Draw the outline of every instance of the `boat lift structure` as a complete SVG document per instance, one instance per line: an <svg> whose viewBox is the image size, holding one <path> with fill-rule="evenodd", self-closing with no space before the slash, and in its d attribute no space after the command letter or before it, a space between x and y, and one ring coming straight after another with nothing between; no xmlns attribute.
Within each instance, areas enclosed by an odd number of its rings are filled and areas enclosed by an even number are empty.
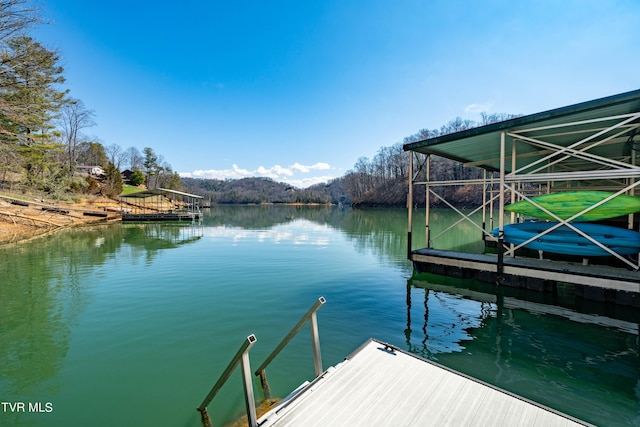
<svg viewBox="0 0 640 427"><path fill-rule="evenodd" d="M587 298L611 300L618 303L640 306L640 259L620 255L572 225L572 220L620 194L634 195L640 182L639 152L640 148L640 89L608 97L491 124L403 145L410 154L408 256L417 271L476 278L501 284L546 290L553 289L557 282L576 283ZM587 259L577 263L515 257L526 244L564 224L609 253L617 268L588 265ZM435 249L430 231L430 201L436 197L463 217L460 221L470 221L479 231L484 241L497 245L497 255L459 253ZM556 219L559 224L517 246L504 243L505 204L527 200ZM561 219L530 199L544 192L599 190L613 192L610 197L569 218ZM470 214L464 213L437 194L434 188L452 186L473 185L483 192L483 204L471 214L482 211L482 224L475 224ZM433 155L460 162L465 167L475 166L484 170L483 178L474 180L436 181L430 178L430 162ZM415 186L425 186L426 224L426 248L414 249L412 245L414 190ZM625 228L638 230L638 215L631 214L623 219ZM499 232L497 238L491 235L495 213ZM524 219L511 212L510 222L515 223Z"/></svg>
<svg viewBox="0 0 640 427"><path fill-rule="evenodd" d="M147 190L120 196L122 217L122 221L178 221L189 220L191 221L202 218L201 205L203 198L202 196L191 194L169 189L159 188Z"/></svg>

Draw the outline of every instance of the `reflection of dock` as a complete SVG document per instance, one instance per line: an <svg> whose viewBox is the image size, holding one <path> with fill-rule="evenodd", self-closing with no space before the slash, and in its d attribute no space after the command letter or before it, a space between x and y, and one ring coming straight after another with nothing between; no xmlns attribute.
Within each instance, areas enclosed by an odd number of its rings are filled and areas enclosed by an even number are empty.
<svg viewBox="0 0 640 427"><path fill-rule="evenodd" d="M122 214L122 221L186 221L186 220L190 221L200 218L200 213L188 212L175 212L171 213L154 213L132 214Z"/></svg>
<svg viewBox="0 0 640 427"><path fill-rule="evenodd" d="M574 295L559 297L521 289L500 287L470 280L465 282L438 275L425 274L407 281L407 325L405 332L407 347L411 352L430 358L434 357L443 364L532 400L585 419L597 425L635 425L636 412L606 408L599 405L611 396L611 401L636 403L638 319L637 310L624 306L589 304Z"/></svg>
<svg viewBox="0 0 640 427"><path fill-rule="evenodd" d="M551 315L565 318L577 323L597 325L615 329L634 335L640 335L640 327L635 317L627 319L611 317L601 313L581 313L572 308L558 305L525 299L523 294L518 297L505 295L505 289L501 289L500 295L479 289L471 289L467 287L433 283L432 280L442 279L441 275L429 276L429 280L410 279L407 289L408 319L410 324L411 303L410 290L411 286L424 289L426 292L431 291L462 296L466 299L475 301L481 304L486 303L495 305L496 309L523 310L533 314ZM513 295L519 292L515 289L511 289ZM483 288L491 285L482 284ZM536 293L529 293L530 298Z"/></svg>

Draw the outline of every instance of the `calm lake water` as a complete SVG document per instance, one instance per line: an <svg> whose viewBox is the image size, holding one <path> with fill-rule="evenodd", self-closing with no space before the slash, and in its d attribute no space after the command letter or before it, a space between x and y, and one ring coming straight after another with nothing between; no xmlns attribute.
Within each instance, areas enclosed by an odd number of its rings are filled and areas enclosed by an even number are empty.
<svg viewBox="0 0 640 427"><path fill-rule="evenodd" d="M578 299L569 287L553 301L541 294L521 292L470 281L426 275L412 277L412 267L406 259L406 209L355 210L324 207L247 206L213 208L199 224L118 224L65 231L25 244L0 247L0 402L0 426L201 426L196 409L246 337L253 332L258 338L250 353L252 368L257 367L315 301L322 295L328 302L317 312L324 368L335 364L372 336L594 424L606 426L640 425L640 365L637 311ZM282 397L314 374L310 335L306 326L267 370L273 394ZM222 425L244 412L240 375L236 372L208 409L216 425ZM460 247L481 252L477 230L465 224L455 234L435 240L436 248ZM437 211L434 227L441 229L458 218ZM25 403L25 412L10 412L16 403ZM29 406L40 403L42 412L29 412ZM256 380L256 395L262 395Z"/></svg>

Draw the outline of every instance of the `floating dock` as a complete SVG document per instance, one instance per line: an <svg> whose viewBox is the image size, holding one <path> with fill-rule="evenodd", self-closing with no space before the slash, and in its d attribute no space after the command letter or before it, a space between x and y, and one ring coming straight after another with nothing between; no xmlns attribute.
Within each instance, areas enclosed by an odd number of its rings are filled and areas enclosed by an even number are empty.
<svg viewBox="0 0 640 427"><path fill-rule="evenodd" d="M603 265L585 265L581 263L513 257L504 257L502 263L498 263L498 256L494 254L478 254L422 248L411 252L410 257L415 269L419 273L425 272L462 278L471 278L485 282L539 291L554 292L558 283L570 283L576 285L579 292L587 299L606 301L624 305L640 307L640 272Z"/></svg>
<svg viewBox="0 0 640 427"><path fill-rule="evenodd" d="M303 426L307 427L354 426L521 426L588 426L589 424L462 374L393 347L380 341L370 339L341 363L329 369L310 383L304 384L258 420L258 425L262 427Z"/></svg>

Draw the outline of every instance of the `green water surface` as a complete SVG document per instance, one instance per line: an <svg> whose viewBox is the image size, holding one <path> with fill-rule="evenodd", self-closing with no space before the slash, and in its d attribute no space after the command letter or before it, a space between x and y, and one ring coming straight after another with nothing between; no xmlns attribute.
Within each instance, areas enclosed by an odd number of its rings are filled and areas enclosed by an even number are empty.
<svg viewBox="0 0 640 427"><path fill-rule="evenodd" d="M338 362L372 336L597 425L640 425L638 311L580 300L569 287L561 298L517 292L469 281L425 275L412 277L412 267L406 259L406 213L405 209L343 210L333 207L250 206L213 208L199 224L117 224L65 231L27 243L0 247L0 402L0 426L200 426L196 409L245 338L252 333L259 339L250 352L252 368L256 368L320 295L328 300L318 313L324 369ZM273 394L281 397L314 376L309 329L305 328L267 369ZM235 373L208 409L216 425L222 425L244 412L240 375ZM464 223L454 232L435 240L435 247L482 251L478 230ZM433 213L432 236L457 219L450 212ZM423 244L424 224L417 221L414 248ZM19 402L25 403L25 412L16 409ZM262 396L256 380L256 395Z"/></svg>

